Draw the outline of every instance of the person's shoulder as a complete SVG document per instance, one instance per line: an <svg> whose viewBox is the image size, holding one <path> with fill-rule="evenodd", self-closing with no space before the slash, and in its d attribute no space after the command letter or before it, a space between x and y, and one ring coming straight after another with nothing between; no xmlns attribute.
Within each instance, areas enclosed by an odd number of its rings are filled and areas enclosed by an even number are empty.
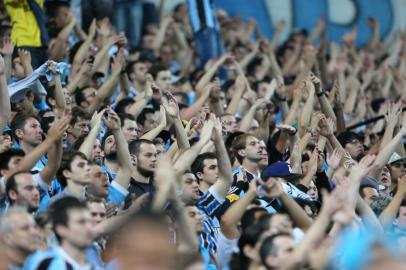
<svg viewBox="0 0 406 270"><path fill-rule="evenodd" d="M49 269L52 262L55 258L56 258L57 254L55 250L56 249L51 248L46 250L40 251L38 251L29 256L26 261L23 268L25 270Z"/></svg>

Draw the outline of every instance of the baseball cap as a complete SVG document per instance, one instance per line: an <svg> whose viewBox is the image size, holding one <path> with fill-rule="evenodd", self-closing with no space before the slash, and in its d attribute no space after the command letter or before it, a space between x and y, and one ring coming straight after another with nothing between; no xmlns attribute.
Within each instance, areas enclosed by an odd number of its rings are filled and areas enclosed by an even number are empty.
<svg viewBox="0 0 406 270"><path fill-rule="evenodd" d="M264 169L261 174L261 178L264 182L265 181L271 177L277 177L284 178L288 180L292 180L298 178L302 176L302 174L293 173L292 169L289 163L280 161L273 163Z"/></svg>
<svg viewBox="0 0 406 270"><path fill-rule="evenodd" d="M390 157L389 162L388 160L388 164L390 164L400 161L405 161L406 159L406 157L401 157L398 153L394 152Z"/></svg>

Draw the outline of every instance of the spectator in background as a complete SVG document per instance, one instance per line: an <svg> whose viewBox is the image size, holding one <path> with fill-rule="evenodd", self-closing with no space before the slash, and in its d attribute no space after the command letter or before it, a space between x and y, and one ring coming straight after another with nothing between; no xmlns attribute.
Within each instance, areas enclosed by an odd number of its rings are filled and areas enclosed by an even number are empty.
<svg viewBox="0 0 406 270"><path fill-rule="evenodd" d="M31 64L34 69L38 67L47 61L47 47L49 44L49 38L46 26L46 18L44 8L44 0L27 0L21 1L7 0L5 3L6 10L10 16L12 23L12 30L11 37L16 46L16 47L28 50L31 54L32 60Z"/></svg>

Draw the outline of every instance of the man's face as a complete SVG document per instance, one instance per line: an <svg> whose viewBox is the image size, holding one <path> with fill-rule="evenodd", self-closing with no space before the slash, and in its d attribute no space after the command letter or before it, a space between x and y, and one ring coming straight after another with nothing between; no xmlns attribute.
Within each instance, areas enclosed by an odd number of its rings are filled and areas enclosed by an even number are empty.
<svg viewBox="0 0 406 270"><path fill-rule="evenodd" d="M294 241L292 237L290 236L284 235L280 235L282 236L277 236L274 240L274 247L276 251L276 254L272 255L268 255L266 259L267 266L272 267L278 269L283 266L290 257L294 249Z"/></svg>
<svg viewBox="0 0 406 270"><path fill-rule="evenodd" d="M129 119L125 119L124 122L122 129L124 136L128 144L130 144L130 143L138 138L138 129L137 122Z"/></svg>
<svg viewBox="0 0 406 270"><path fill-rule="evenodd" d="M143 84L144 83L146 78L147 68L146 64L141 62L137 62L133 67L133 72L131 75L133 80L135 80L138 82Z"/></svg>
<svg viewBox="0 0 406 270"><path fill-rule="evenodd" d="M364 194L363 200L369 205L371 205L371 204L375 198L378 198L379 196L378 190L374 189L376 188L368 187L364 187L362 190Z"/></svg>
<svg viewBox="0 0 406 270"><path fill-rule="evenodd" d="M69 7L65 6L62 6L57 9L56 17L54 19L55 23L58 28L62 28L69 24L69 17L70 11Z"/></svg>
<svg viewBox="0 0 406 270"><path fill-rule="evenodd" d="M157 151L157 155L158 157L162 154L163 154L165 149L163 141L162 143L155 143L155 146Z"/></svg>
<svg viewBox="0 0 406 270"><path fill-rule="evenodd" d="M391 177L392 182L397 183L399 177L400 179L406 172L405 165L404 167L403 161L398 161L393 163L388 167L390 167L390 171Z"/></svg>
<svg viewBox="0 0 406 270"><path fill-rule="evenodd" d="M156 166L157 160L157 152L154 144L144 143L140 145L140 151L136 158L137 158L137 170L142 173L147 174L152 174L154 171Z"/></svg>
<svg viewBox="0 0 406 270"><path fill-rule="evenodd" d="M89 210L80 208L73 208L68 211L68 221L67 226L59 225L56 226L56 229L63 240L61 241L66 241L77 248L83 250L91 246L94 239L92 218Z"/></svg>
<svg viewBox="0 0 406 270"><path fill-rule="evenodd" d="M13 203L17 205L28 206L30 212L33 212L37 210L39 206L40 200L39 188L33 177L31 173L22 173L15 176L16 183L17 187L17 192L10 190L9 195L10 199Z"/></svg>
<svg viewBox="0 0 406 270"><path fill-rule="evenodd" d="M265 97L267 90L268 84L265 82L261 82L260 84L259 82L258 88L258 92L257 90L258 96L258 98L262 98Z"/></svg>
<svg viewBox="0 0 406 270"><path fill-rule="evenodd" d="M203 221L202 216L200 212L196 206L187 206L186 208L187 214L191 223L195 230L196 234L200 234L203 230Z"/></svg>
<svg viewBox="0 0 406 270"><path fill-rule="evenodd" d="M91 104L92 104L97 96L97 91L95 88L91 87L81 90L85 101L80 103L79 105L84 108L86 108Z"/></svg>
<svg viewBox="0 0 406 270"><path fill-rule="evenodd" d="M106 219L106 208L103 202L89 202L87 205L88 208L90 212L92 225L94 226L97 225Z"/></svg>
<svg viewBox="0 0 406 270"><path fill-rule="evenodd" d="M42 137L43 131L39 122L34 118L28 118L25 123L23 130L16 130L17 135L20 141L22 141L30 145L35 146L39 145L42 141Z"/></svg>
<svg viewBox="0 0 406 270"><path fill-rule="evenodd" d="M160 50L160 58L163 64L167 65L171 64L171 63L173 59L173 54L172 49L168 46L162 46Z"/></svg>
<svg viewBox="0 0 406 270"><path fill-rule="evenodd" d="M261 159L259 163L259 164L264 167L268 166L268 154L265 142L262 140L259 142L260 146L261 155Z"/></svg>
<svg viewBox="0 0 406 270"><path fill-rule="evenodd" d="M88 186L88 189L89 193L96 197L102 198L106 198L108 195L109 182L105 172L103 170L99 165L90 165L90 182Z"/></svg>
<svg viewBox="0 0 406 270"><path fill-rule="evenodd" d="M248 136L246 141L245 156L245 158L251 161L255 162L259 162L262 158L262 152L260 148L260 142L257 138L250 136Z"/></svg>
<svg viewBox="0 0 406 270"><path fill-rule="evenodd" d="M129 226L120 236L118 240L118 246L117 259L121 270L146 269L174 269L175 261L175 250L170 243L171 239L171 235L168 229L159 224L149 221L142 220L133 225Z"/></svg>
<svg viewBox="0 0 406 270"><path fill-rule="evenodd" d="M278 214L274 214L270 219L270 231L272 234L281 233L281 232L286 233L291 233L293 229L292 221L288 215L284 214L276 213Z"/></svg>
<svg viewBox="0 0 406 270"><path fill-rule="evenodd" d="M145 116L145 121L142 127L142 133L144 134L153 129L156 127L156 123L155 116L152 112L150 113L146 113Z"/></svg>
<svg viewBox="0 0 406 270"><path fill-rule="evenodd" d="M345 146L345 150L350 154L353 159L358 160L360 159L358 158L364 154L364 148L361 142L357 139L352 139L351 141L347 142Z"/></svg>
<svg viewBox="0 0 406 270"><path fill-rule="evenodd" d="M104 153L106 158L111 159L116 159L117 149L114 136L112 134L105 139L104 148Z"/></svg>
<svg viewBox="0 0 406 270"><path fill-rule="evenodd" d="M78 117L77 121L74 123L71 129L69 129L70 134L75 138L79 138L81 136L89 133L89 130L90 120L84 119L80 117Z"/></svg>
<svg viewBox="0 0 406 270"><path fill-rule="evenodd" d="M313 181L311 181L307 193L312 199L313 200L318 200L318 190L316 186Z"/></svg>
<svg viewBox="0 0 406 270"><path fill-rule="evenodd" d="M12 103L12 107L14 111L18 112L22 112L29 113L33 112L34 107L33 106L33 102L26 97L24 97L24 98L14 103Z"/></svg>
<svg viewBox="0 0 406 270"><path fill-rule="evenodd" d="M199 186L196 178L194 174L190 173L187 173L182 176L183 186L182 195L182 201L187 202L196 202L199 197Z"/></svg>
<svg viewBox="0 0 406 270"><path fill-rule="evenodd" d="M257 120L255 119L254 118L251 122L251 125L248 131L248 133L252 133L253 134L257 132L259 128L259 124Z"/></svg>
<svg viewBox="0 0 406 270"><path fill-rule="evenodd" d="M82 185L86 185L90 184L91 180L90 175L90 168L88 164L88 161L79 156L76 156L72 161L70 167L71 169L70 174L68 178L73 181L77 183Z"/></svg>
<svg viewBox="0 0 406 270"><path fill-rule="evenodd" d="M197 174L200 179L200 181L204 182L209 186L213 185L218 179L219 176L218 171L218 163L217 159L205 159L203 162L203 172L201 173L197 173Z"/></svg>
<svg viewBox="0 0 406 270"><path fill-rule="evenodd" d="M226 133L233 133L237 131L238 129L237 122L234 116L232 115L226 115L221 118L222 122L223 129L224 129Z"/></svg>
<svg viewBox="0 0 406 270"><path fill-rule="evenodd" d="M37 250L39 241L38 236L39 236L37 227L33 217L28 213L16 213L10 216L10 220L13 225L9 232L5 233L4 237L7 248L14 249L21 251L26 254L34 253Z"/></svg>
<svg viewBox="0 0 406 270"><path fill-rule="evenodd" d="M169 90L169 88L171 85L172 74L171 74L170 70L164 70L159 72L158 72L155 80L158 87L163 90Z"/></svg>
<svg viewBox="0 0 406 270"><path fill-rule="evenodd" d="M390 187L391 183L391 175L389 170L387 166L384 166L381 171L380 184L384 186L386 189Z"/></svg>
<svg viewBox="0 0 406 270"><path fill-rule="evenodd" d="M92 156L93 161L98 162L102 162L104 157L104 153L102 148L101 147L100 141L96 139L95 143L93 147Z"/></svg>

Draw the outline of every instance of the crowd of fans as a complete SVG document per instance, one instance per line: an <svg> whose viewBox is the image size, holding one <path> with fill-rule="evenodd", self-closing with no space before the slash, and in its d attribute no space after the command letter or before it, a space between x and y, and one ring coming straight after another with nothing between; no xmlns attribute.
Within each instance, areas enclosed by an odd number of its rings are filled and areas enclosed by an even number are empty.
<svg viewBox="0 0 406 270"><path fill-rule="evenodd" d="M191 0L178 5L168 14L162 13L163 0L156 6L148 1L77 1L3 0L0 7L0 269L87 269L393 269L406 269L406 181L404 137L406 133L406 115L402 112L406 98L406 32L398 32L389 43L380 39L378 23L371 17L367 22L371 30L371 38L368 44L356 48L357 29L344 35L341 44L328 43L324 20L320 19L312 32L292 31L285 42L279 41L286 24L276 24L271 41L262 36L254 20L246 21L229 17L224 10L214 10L211 1Z"/></svg>

